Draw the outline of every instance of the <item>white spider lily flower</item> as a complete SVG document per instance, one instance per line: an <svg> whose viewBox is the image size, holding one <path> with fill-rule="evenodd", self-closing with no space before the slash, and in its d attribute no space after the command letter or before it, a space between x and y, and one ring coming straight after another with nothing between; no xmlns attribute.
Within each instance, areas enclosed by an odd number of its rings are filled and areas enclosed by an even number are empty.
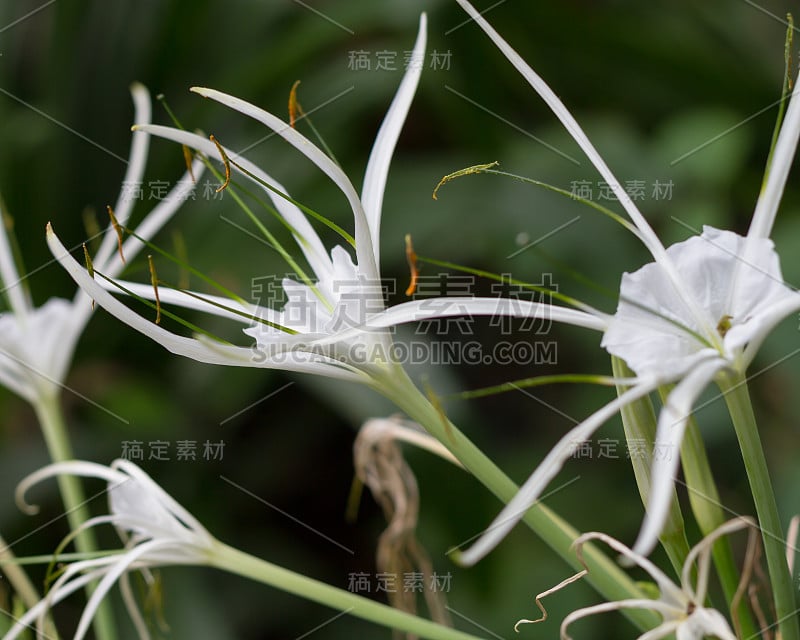
<svg viewBox="0 0 800 640"><path fill-rule="evenodd" d="M40 307L34 307L24 285L25 276L18 273L4 223L0 225L0 277L10 310L0 313L0 383L30 402L35 403L43 396L51 397L57 393L66 376L76 345L91 315L91 303L80 289L72 301L52 297ZM128 238L118 252L118 239L112 224L108 226L93 262L97 268L112 276L118 275L125 266L119 255L131 258L144 246L137 238ZM137 227L137 234L146 240L152 237L177 210L191 187L189 171L174 188ZM141 185L147 158L150 136L145 132L133 133L131 149L123 185ZM136 121L149 121L151 117L151 103L149 93L143 85L137 83L131 86ZM114 209L119 225L127 225L136 200L124 186ZM203 168L199 162L194 164L194 175L199 175ZM6 212L0 209L0 215L6 217Z"/></svg>
<svg viewBox="0 0 800 640"><path fill-rule="evenodd" d="M630 389L569 432L555 446L487 530L481 539L459 557L464 564L473 564L491 550L526 513L570 456L576 442L584 441L623 406L667 383L676 383L659 417L655 444L673 454L653 459L652 486L641 532L633 550L646 556L656 543L668 511L684 431L695 400L711 382L729 374L743 374L773 326L800 308L800 294L784 284L775 248L769 237L800 135L800 99L792 96L775 148L765 185L760 195L747 236L708 227L699 235L666 249L565 106L541 78L466 0L457 1L550 107L607 182L633 223L632 230L652 254L654 262L622 277L618 309L612 317L589 309L603 335L601 345L610 353L624 360L637 376Z"/></svg>
<svg viewBox="0 0 800 640"><path fill-rule="evenodd" d="M379 242L382 202L392 155L419 81L426 42L426 17L423 13L415 46L406 72L377 135L368 162L360 195L338 165L297 130L273 115L238 98L208 88L193 88L194 92L221 103L265 125L302 153L336 184L349 203L354 217L355 261L343 246L335 246L329 254L301 208L274 192L287 193L283 186L254 164L226 148L231 167L261 188L289 226L315 277L301 283L287 278L282 282L288 301L281 311L214 296L159 287L160 302L203 311L252 325L244 331L256 340L255 348L220 344L203 337L189 338L172 333L135 313L113 295L109 284L94 281L78 262L72 259L53 232L47 235L52 252L81 287L100 305L112 314L174 353L208 363L299 371L362 382L380 388L392 375L393 354L390 327L401 322L468 314L556 316L561 321L600 328L596 318L578 310L553 308L526 302L476 298L446 298L439 301L424 300L400 304L385 311L379 266ZM178 129L152 125L137 129L186 145L213 159L220 159L219 149L209 139ZM139 297L154 299L154 291L149 285L123 282L119 285Z"/></svg>
<svg viewBox="0 0 800 640"><path fill-rule="evenodd" d="M749 547L754 543L755 522L749 518L741 517L726 522L708 535L690 550L682 567L679 586L647 558L636 553L614 538L599 532L584 533L575 541L576 551L582 563L582 546L593 540L600 540L619 553L633 565L638 566L649 574L659 591L659 599L630 599L604 603L579 609L567 615L561 624L560 633L561 640L572 640L566 631L574 621L599 613L630 608L649 609L662 615L662 623L639 636L637 640L658 640L675 633L677 640L702 640L707 637L715 637L721 640L738 640L726 619L718 610L706 606L710 565L710 556L713 545L719 538L744 528L750 528ZM557 587L544 593L549 594L574 581L574 578L566 580ZM515 625L542 621L521 620ZM696 583L692 583L692 575L696 573ZM582 571L577 577L586 575L587 571Z"/></svg>
<svg viewBox="0 0 800 640"><path fill-rule="evenodd" d="M45 597L23 615L2 639L13 640L35 623L42 620L51 608L89 583L97 581L97 585L82 614L73 640L83 640L100 604L116 582L120 581L123 597L140 637L149 638L149 634L131 593L127 575L132 571L142 571L148 579L147 569L171 565L207 565L218 543L198 521L137 466L128 461L119 459L107 466L85 461L70 461L51 464L26 477L17 487L17 502L24 511L34 514L39 510L25 501L25 495L30 488L45 479L63 475L99 478L108 482L109 515L91 518L80 529L86 529L102 524L112 524L117 530L125 546L124 552L70 563L54 583Z"/></svg>
<svg viewBox="0 0 800 640"><path fill-rule="evenodd" d="M255 348L218 344L206 339L186 338L167 331L142 318L105 291L71 258L53 233L47 235L55 256L79 284L100 306L174 353L208 363L302 371L351 380L365 380L364 373L345 358L343 363L335 353L320 353L313 345L315 339L333 334L344 324L348 328L365 323L369 313L383 310L380 282L378 244L382 199L392 155L419 81L426 42L426 18L423 13L410 64L379 131L369 159L361 197L341 169L321 150L296 130L275 116L237 98L210 89L194 88L195 93L215 100L261 122L304 154L333 181L347 198L355 219L355 263L345 248L337 246L329 253L300 208L267 188L265 183L285 195L283 186L254 164L230 150L224 149L235 171L241 171L263 191L286 222L313 272L313 277L301 283L286 279L283 284L289 301L282 311L208 295L159 288L160 301L224 316L251 325L245 331L257 341ZM143 124L137 130L179 142L212 158L219 158L218 148L209 139L174 128ZM131 293L151 298L155 295L150 287L132 283L121 283ZM388 346L386 331L372 335L376 342Z"/></svg>

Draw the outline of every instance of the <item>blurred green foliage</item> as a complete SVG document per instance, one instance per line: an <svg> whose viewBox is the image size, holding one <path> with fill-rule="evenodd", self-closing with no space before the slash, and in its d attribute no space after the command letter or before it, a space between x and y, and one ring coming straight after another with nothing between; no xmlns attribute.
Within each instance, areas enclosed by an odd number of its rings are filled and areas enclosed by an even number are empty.
<svg viewBox="0 0 800 640"><path fill-rule="evenodd" d="M384 276L399 279L393 299L402 301L407 276L402 236L411 232L418 253L537 282L549 273L560 290L613 311L615 301L575 278L577 273L614 293L621 274L648 261L643 249L625 230L572 200L503 178L479 174L446 184L435 203L430 194L441 176L469 165L499 160L503 169L569 189L577 181L588 181L599 198L598 175L531 89L451 0L332 0L304 3L287 0L138 0L52 2L20 1L0 3L0 188L14 220L37 303L53 295L72 297L73 283L49 261L43 226L50 219L70 247L84 239L83 212L94 211L99 220L120 189L133 119L127 85L138 80L165 97L186 126L213 133L226 145L242 149L267 134L252 122L187 92L194 83L233 93L285 117L289 88L300 78L300 100L354 183L359 186L371 143L402 74L403 53L412 47L420 10L429 12L429 50L449 55L448 69L426 69L392 166L383 213L382 266ZM373 555L383 516L366 495L355 526L343 519L352 473L351 447L355 428L368 416L390 414L394 409L364 389L275 372L214 368L175 358L100 311L82 339L64 398L77 456L105 463L120 455L125 441L168 441L173 461L144 461L142 466L224 541L347 589L350 572L375 572ZM507 0L486 16L563 98L621 181L643 181L646 195L638 204L666 243L681 240L706 223L744 232L757 197L780 92L787 3L606 1L528 2ZM568 569L528 531L519 527L489 558L470 571L454 567L443 553L487 526L499 506L476 482L426 454L409 452L423 495L420 534L439 572L453 574L449 599L459 628L509 638L515 620L536 615L533 596L567 576ZM335 613L264 587L203 569L166 569L164 606L172 637L265 639L306 635ZM610 398L612 391L569 386L446 404L449 415L518 481L526 477L560 434ZM275 255L222 219L247 224L230 198L188 202L157 241L171 251L176 230L183 236L191 263L249 298L252 279L286 272ZM786 355L796 353L797 327L788 320L763 348L752 389L784 516L800 510L796 497L799 363ZM631 542L643 514L622 443L614 460L595 456L570 462L553 487L574 481L547 501L582 530L599 529ZM11 494L17 480L47 461L34 416L24 403L4 391L0 396L0 531L20 555L47 552L66 531L60 522L26 538L28 532L59 513L53 484L44 513L34 521L18 513ZM558 366L451 366L414 370L442 394L550 372L611 372L597 335L554 326L545 339L557 341ZM287 185L293 196L352 230L346 200L313 166L274 137L253 147L247 155ZM736 443L721 402L712 402L698 414L726 506L738 513L752 513ZM800 281L798 191L792 176L774 234L789 284ZM560 619L571 609L598 601L588 586L577 584L549 599L550 619L539 627L523 627L523 637L555 637ZM173 144L153 139L146 181L175 181L184 169L181 151ZM223 461L175 461L178 440L225 442ZM322 638L388 637L390 632L344 617L315 632ZM622 618L611 614L605 621L576 625L575 635L598 639L634 636ZM505 337L487 321L475 321L466 340L526 339L519 330ZM279 513L281 509L353 551L349 554ZM375 70L378 52L396 52L396 71ZM373 70L353 71L348 64L356 51L367 52ZM580 220L525 252L518 250L578 216ZM596 438L621 439L620 421L612 420ZM653 198L654 182L672 184L671 197ZM127 276L146 281L146 262L141 258ZM277 508L271 508L223 481L224 476ZM80 399L81 393L121 417L122 422ZM169 123L163 108L155 104L154 121ZM142 200L135 211L142 216L156 201ZM65 621L80 609L61 608Z"/></svg>

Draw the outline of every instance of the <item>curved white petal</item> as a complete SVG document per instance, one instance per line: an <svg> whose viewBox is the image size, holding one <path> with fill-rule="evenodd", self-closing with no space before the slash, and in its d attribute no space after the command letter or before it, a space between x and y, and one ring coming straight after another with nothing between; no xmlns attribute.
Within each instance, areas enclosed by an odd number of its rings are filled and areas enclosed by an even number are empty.
<svg viewBox="0 0 800 640"><path fill-rule="evenodd" d="M607 420L627 404L652 392L659 385L654 381L639 383L603 407L570 431L559 440L514 497L504 508L476 543L459 557L461 563L467 566L473 565L491 551L524 516L527 510L533 506L548 484L558 473L564 464L573 454L576 445L585 441Z"/></svg>
<svg viewBox="0 0 800 640"><path fill-rule="evenodd" d="M313 344L322 345L353 338L363 333L383 329L405 323L440 318L464 316L508 316L536 320L551 320L604 332L606 325L605 317L599 317L585 312L552 305L521 300L501 298L471 298L454 296L415 300L395 305L382 312L372 315L364 326L348 329L342 333L322 338Z"/></svg>
<svg viewBox="0 0 800 640"><path fill-rule="evenodd" d="M262 123L287 141L310 160L335 183L346 197L354 214L357 261L367 278L376 281L380 279L378 266L376 262L368 221L358 194L347 176L330 158L303 135L277 117L241 99L209 88L193 87L192 91L204 97L212 99Z"/></svg>
<svg viewBox="0 0 800 640"><path fill-rule="evenodd" d="M149 146L149 136L145 131L133 132L131 147L123 185L134 185L141 184L143 179ZM151 101L149 91L141 83L135 83L130 86L135 108L134 117L134 123L142 122L149 123L151 119ZM117 249L117 236L110 223L95 257L98 264L105 264ZM121 225L127 225L135 202L124 187L114 207L115 215Z"/></svg>
<svg viewBox="0 0 800 640"><path fill-rule="evenodd" d="M280 323L280 313L267 308L260 307L223 296L208 294L203 292L185 291L159 286L158 294L161 304L175 305L187 309L195 310L247 324L252 324L254 318L259 318L276 323ZM116 285L103 280L97 280L98 284L110 292L124 293L129 292L135 296L146 300L155 301L155 292L151 285L127 281L115 280Z"/></svg>
<svg viewBox="0 0 800 640"><path fill-rule="evenodd" d="M635 565L646 571L656 584L660 593L660 602L665 604L680 612L684 610L687 598L681 590L665 573L647 558L637 553L616 539L606 534L599 532L587 532L578 537L573 544L578 550L587 542L594 540L600 540L621 555L621 562L631 566Z"/></svg>
<svg viewBox="0 0 800 640"><path fill-rule="evenodd" d="M681 575L681 581L683 590L691 595L692 599L698 602L702 602L706 599L708 582L710 557L713 545L721 537L748 527L757 528L757 523L752 518L741 516L725 522L705 537L689 551L685 560ZM691 587L693 567L696 560L697 566L696 589Z"/></svg>
<svg viewBox="0 0 800 640"><path fill-rule="evenodd" d="M21 373L20 363L9 357L11 354L0 346L0 384L22 398L32 403L36 398L36 390L25 377ZM0 332L2 329L2 319L0 319Z"/></svg>
<svg viewBox="0 0 800 640"><path fill-rule="evenodd" d="M0 314L0 378L16 378L9 381L9 388L32 402L41 394L52 394L64 380L72 355L74 346L83 327L75 316L71 303L60 298L50 298L41 307L30 309L27 318L20 318L14 313Z"/></svg>
<svg viewBox="0 0 800 640"><path fill-rule="evenodd" d="M104 465L91 462L73 460L50 464L30 474L18 483L15 493L15 500L20 509L29 514L38 513L38 507L27 503L24 496L30 488L46 479L63 475L69 475L102 479L115 484L127 481L127 476Z"/></svg>
<svg viewBox="0 0 800 640"><path fill-rule="evenodd" d="M624 600L604 603L579 609L568 614L562 622L560 635L562 640L572 640L567 632L567 628L576 621L595 614L626 609L642 609L658 611L662 613L672 613L672 609L656 600L639 599ZM667 636L677 627L677 623L665 622L647 633L652 634L640 636L637 640L656 640Z"/></svg>
<svg viewBox="0 0 800 640"><path fill-rule="evenodd" d="M31 302L19 276L6 230L6 214L4 201L0 200L0 279L2 283L2 291L8 299L11 310L23 322L32 306Z"/></svg>
<svg viewBox="0 0 800 640"><path fill-rule="evenodd" d="M718 357L714 358L700 364L679 383L669 395L659 417L655 443L656 450L653 456L650 493L645 516L639 536L633 548L635 553L645 556L649 554L656 544L668 514L674 483L674 478L680 459L680 449L687 422L691 414L693 404L719 370L727 365L726 361ZM657 455L662 448L665 454Z"/></svg>
<svg viewBox="0 0 800 640"><path fill-rule="evenodd" d="M789 171L792 166L800 134L800 99L797 95L800 89L796 88L793 92L780 131L768 171L767 181L759 197L748 232L748 237L765 238L770 236L779 205L788 176ZM796 82L794 87L800 87L800 75Z"/></svg>
<svg viewBox="0 0 800 640"><path fill-rule="evenodd" d="M657 261L666 260L663 246L654 232L637 208L628 194L613 174L574 118L549 86L495 30L471 4L465 0L458 0L459 3L470 16L483 30L517 70L543 99L591 161L613 191L615 196L623 206L638 229L645 244Z"/></svg>
<svg viewBox="0 0 800 640"><path fill-rule="evenodd" d="M114 583L138 561L159 548L167 547L175 543L158 540L154 540L140 544L123 555L113 564L108 568L103 577L93 592L81 616L75 635L73 640L83 640L102 601L108 594Z"/></svg>
<svg viewBox="0 0 800 640"><path fill-rule="evenodd" d="M53 589L48 597L44 598L31 608L20 618L15 623L7 633L3 636L2 640L14 640L27 630L33 630L32 624L42 616L53 606L66 598L73 593L81 589L98 578L103 574L103 570L97 570L77 578L57 590Z"/></svg>
<svg viewBox="0 0 800 640"><path fill-rule="evenodd" d="M416 90L424 63L426 40L427 17L424 12L420 17L419 32L404 77L381 125L371 152L365 174L361 197L372 241L376 264L380 265L380 227L383 198L392 156Z"/></svg>
<svg viewBox="0 0 800 640"><path fill-rule="evenodd" d="M175 533L178 539L191 540L193 544L210 544L212 537L199 521L139 467L127 460L117 459L110 465L112 469L120 471L131 479L131 482L122 483L109 493L109 501L112 513L125 517L131 520L141 519L151 527L158 521L165 522L178 520L192 536L186 536L187 532L183 527L168 526L164 529ZM117 520L117 525L127 529L125 521ZM151 531L147 535L153 535Z"/></svg>
<svg viewBox="0 0 800 640"><path fill-rule="evenodd" d="M88 273L68 252L49 226L48 228L48 244L53 255L82 289L99 305L132 328L152 339L171 352L183 356L205 363L230 366L247 366L257 368L278 368L288 371L308 372L343 379L357 380L362 381L362 377L344 368L337 363L329 363L320 356L288 354L278 362L276 358L263 357L252 349L221 344L213 344L209 341L184 337L170 332L137 314L118 300L96 282Z"/></svg>
<svg viewBox="0 0 800 640"><path fill-rule="evenodd" d="M631 198L613 174L570 112L547 84L522 58L488 23L467 0L457 0L474 21L479 25L512 64L542 98L562 123L590 160L607 183L640 232L639 236L657 263L661 264L668 275L672 287L691 309L693 315L702 318L702 311L684 291L684 285L663 245L647 221L639 211Z"/></svg>
<svg viewBox="0 0 800 640"><path fill-rule="evenodd" d="M735 331L736 327L732 328L726 336L726 344L730 340L741 344L748 343L743 352L744 367L748 366L763 342L775 326L791 314L800 310L800 293L792 291L792 294L760 310L759 315L755 318L747 333L746 340L739 337Z"/></svg>
<svg viewBox="0 0 800 640"><path fill-rule="evenodd" d="M307 219L304 213L295 205L265 187L256 180L241 173L266 193L273 205L294 231L293 235L304 254L312 269L320 278L332 271L331 261L318 235ZM187 131L160 125L144 125L135 127L156 136L182 144L201 152L213 160L221 162L216 145L207 138ZM282 184L244 157L223 146L228 157L260 180L271 185L279 192L288 194ZM236 167L232 166L232 170L239 171Z"/></svg>

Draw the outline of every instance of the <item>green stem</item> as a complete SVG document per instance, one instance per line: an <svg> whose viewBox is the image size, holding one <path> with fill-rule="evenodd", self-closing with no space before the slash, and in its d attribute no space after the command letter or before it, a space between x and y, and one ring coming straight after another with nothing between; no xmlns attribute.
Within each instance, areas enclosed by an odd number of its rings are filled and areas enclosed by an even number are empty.
<svg viewBox="0 0 800 640"><path fill-rule="evenodd" d="M784 536L761 442L745 378L738 374L729 374L720 383L737 435L758 516L775 605L781 640L800 640L800 634L793 585L786 560Z"/></svg>
<svg viewBox="0 0 800 640"><path fill-rule="evenodd" d="M19 564L14 554L4 540L0 535L0 567L8 581L27 609L32 608L40 599L39 594L26 573Z"/></svg>
<svg viewBox="0 0 800 640"><path fill-rule="evenodd" d="M4 539L0 535L0 568L25 609L30 609L38 603L40 597L35 587ZM46 617L44 630L47 637L57 639L57 632L51 616L49 613ZM5 633L10 629L10 625L1 632ZM9 618L8 622L12 622Z"/></svg>
<svg viewBox="0 0 800 640"><path fill-rule="evenodd" d="M647 507L651 486L652 462L657 426L657 420L650 396L648 395L624 406L621 411L621 415L625 437L631 451L637 449L639 453L630 455L630 460L642 502ZM684 522L676 491L673 488L669 512L659 539L666 552L677 575L681 574L682 568L689 551ZM616 378L633 378L633 373L621 359L612 356L612 371ZM622 395L629 388L618 384L617 389L618 395Z"/></svg>
<svg viewBox="0 0 800 640"><path fill-rule="evenodd" d="M703 536L708 535L724 523L726 518L710 466L705 447L696 420L690 416L681 446L681 461L692 511ZM723 590L727 602L731 604L739 584L740 578L728 536L723 536L715 542L712 548L712 556ZM745 598L743 598L736 611L739 621L740 633L743 638L753 638L760 635ZM660 390L663 400L666 390Z"/></svg>
<svg viewBox="0 0 800 640"><path fill-rule="evenodd" d="M504 503L509 502L518 491L518 486L423 396L399 365L378 389L449 449L471 474ZM527 511L523 519L528 526L565 561L578 571L584 568L577 559L572 544L580 533L554 512L542 504L537 503ZM608 600L641 599L646 597L629 576L609 558L594 547L587 545L584 549L584 557L590 570L586 579ZM624 612L642 630L653 628L660 623L660 616L650 611L641 609L629 609Z"/></svg>
<svg viewBox="0 0 800 640"><path fill-rule="evenodd" d="M54 463L74 459L58 396L51 396L42 396L34 406L44 437L50 458ZM91 517L86 504L86 499L79 480L74 476L62 474L57 478L70 529L74 531ZM110 602L103 600L93 621L93 627L98 640L115 640L117 636ZM98 547L92 530L84 530L75 539L75 546L80 553L94 553ZM90 596L94 586L89 586L87 591Z"/></svg>
<svg viewBox="0 0 800 640"><path fill-rule="evenodd" d="M209 557L210 566L248 578L374 623L432 640L478 640L476 636L441 625L345 590L337 588L309 577L278 566L229 546L218 542Z"/></svg>

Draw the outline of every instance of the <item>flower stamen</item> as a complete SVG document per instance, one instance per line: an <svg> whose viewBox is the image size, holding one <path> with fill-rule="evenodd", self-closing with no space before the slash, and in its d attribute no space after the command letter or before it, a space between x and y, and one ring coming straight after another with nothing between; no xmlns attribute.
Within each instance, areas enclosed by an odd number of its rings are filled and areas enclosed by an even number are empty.
<svg viewBox="0 0 800 640"><path fill-rule="evenodd" d="M419 271L417 261L417 256L414 251L411 236L410 234L405 234L405 248L406 256L410 270L410 283L405 291L405 295L409 296L413 295L417 287Z"/></svg>
<svg viewBox="0 0 800 640"><path fill-rule="evenodd" d="M225 180L215 191L215 193L219 193L228 187L230 183L231 174L230 159L222 146L218 141L213 134L208 137L215 145L222 159L225 171Z"/></svg>
<svg viewBox="0 0 800 640"><path fill-rule="evenodd" d="M117 219L111 206L107 204L107 209L111 224L117 236L118 252L123 265L126 261L123 252L123 230Z"/></svg>
<svg viewBox="0 0 800 640"><path fill-rule="evenodd" d="M290 91L288 103L289 120L291 129L295 129L298 114L301 116L305 115L297 98L297 89L301 81L297 79L294 83Z"/></svg>
<svg viewBox="0 0 800 640"><path fill-rule="evenodd" d="M161 317L161 307L158 286L158 279L152 254L147 255L151 279L151 283L153 287L156 307L156 314L157 312L155 323L160 325Z"/></svg>
<svg viewBox="0 0 800 640"><path fill-rule="evenodd" d="M437 193L442 186L453 179L464 176L483 172L491 168L499 165L499 161L492 161L494 162L484 164L474 165L451 173L444 176L436 186L432 194L433 200L438 200Z"/></svg>
<svg viewBox="0 0 800 640"><path fill-rule="evenodd" d="M193 153L187 145L181 145L184 159L187 169L191 178L192 182L196 184L196 180L192 166L193 162Z"/></svg>

